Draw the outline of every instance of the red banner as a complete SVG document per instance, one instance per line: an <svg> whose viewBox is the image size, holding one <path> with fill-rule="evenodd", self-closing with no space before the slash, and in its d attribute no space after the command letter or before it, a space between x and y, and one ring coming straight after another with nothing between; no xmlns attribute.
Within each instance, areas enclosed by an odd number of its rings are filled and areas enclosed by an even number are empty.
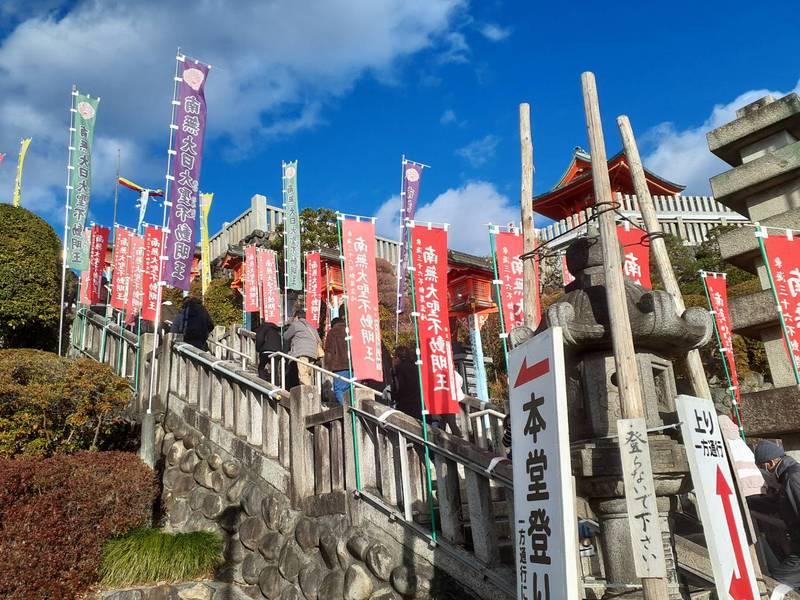
<svg viewBox="0 0 800 600"><path fill-rule="evenodd" d="M142 269L142 302L141 315L142 319L155 321L157 309L161 301L160 271L161 257L163 245L163 235L161 229L155 226L147 226L144 235L144 247Z"/></svg>
<svg viewBox="0 0 800 600"><path fill-rule="evenodd" d="M261 317L262 321L277 324L281 324L281 304L278 280L276 253L272 250L258 249L257 258L259 277L259 282L261 297Z"/></svg>
<svg viewBox="0 0 800 600"><path fill-rule="evenodd" d="M80 281L80 290L79 303L83 305L90 305L88 293L89 288L88 279L89 272L88 269L81 272Z"/></svg>
<svg viewBox="0 0 800 600"><path fill-rule="evenodd" d="M111 304L113 308L121 310L125 308L127 303L130 291L130 281L129 260L132 232L119 226L115 227L114 244L113 271Z"/></svg>
<svg viewBox="0 0 800 600"><path fill-rule="evenodd" d="M245 312L255 312L259 311L259 297L258 270L256 246L251 245L244 248L244 274L243 279L244 301L244 308Z"/></svg>
<svg viewBox="0 0 800 600"><path fill-rule="evenodd" d="M731 383L734 390L737 403L740 399L740 393L733 348L733 338L732 325L728 307L726 280L724 274L702 272L701 274L711 306L723 354L723 358L726 362Z"/></svg>
<svg viewBox="0 0 800 600"><path fill-rule="evenodd" d="M567 263L566 253L561 255L562 271L562 278L563 286L565 287L575 281L575 278L569 270Z"/></svg>
<svg viewBox="0 0 800 600"><path fill-rule="evenodd" d="M128 257L129 291L127 295L125 308L126 312L126 323L133 324L139 315L142 305L143 289L142 285L144 252L144 240L142 236L131 232L130 239L130 248Z"/></svg>
<svg viewBox="0 0 800 600"><path fill-rule="evenodd" d="M512 232L495 232L495 246L498 277L502 282L500 289L504 323L506 334L514 328L524 325L523 298L523 261L519 258L523 252L523 238L521 234ZM535 277L534 284L538 308L537 325L541 317L541 306L539 300L539 262L538 257L534 258L535 270Z"/></svg>
<svg viewBox="0 0 800 600"><path fill-rule="evenodd" d="M319 252L310 252L305 255L305 275L306 319L315 329L319 328L322 296L321 259Z"/></svg>
<svg viewBox="0 0 800 600"><path fill-rule="evenodd" d="M351 360L354 378L360 380L368 379L383 381L380 324L377 289L375 225L370 221L359 221L345 218L342 222L342 242L345 265L345 292L347 296L347 312L349 328Z"/></svg>
<svg viewBox="0 0 800 600"><path fill-rule="evenodd" d="M95 304L101 301L102 289L106 255L110 230L101 226L93 225L91 229L91 239L89 251L88 286L87 296L90 304Z"/></svg>
<svg viewBox="0 0 800 600"><path fill-rule="evenodd" d="M649 245L646 232L636 227L631 227L630 223L626 222L621 225L617 225L617 236L622 245L623 259L623 273L626 278L648 289L652 287L650 275L649 254Z"/></svg>
<svg viewBox="0 0 800 600"><path fill-rule="evenodd" d="M785 236L771 233L763 239L773 283L778 299L778 308L782 315L789 346L790 359L793 359L795 367L800 367L800 301L800 241L793 236L789 238Z"/></svg>
<svg viewBox="0 0 800 600"><path fill-rule="evenodd" d="M422 378L423 402L429 414L453 414L458 412L459 408L453 363L447 299L447 233L446 229L417 226L411 228L411 262L413 266L414 290Z"/></svg>

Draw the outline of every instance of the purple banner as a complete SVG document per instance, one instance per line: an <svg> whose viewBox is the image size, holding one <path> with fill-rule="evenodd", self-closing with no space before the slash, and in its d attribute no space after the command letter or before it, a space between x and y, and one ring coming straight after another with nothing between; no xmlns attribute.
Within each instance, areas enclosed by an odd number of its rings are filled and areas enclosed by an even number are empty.
<svg viewBox="0 0 800 600"><path fill-rule="evenodd" d="M420 184L424 165L412 161L404 160L403 167L401 198L401 226L403 226L406 219L413 220L416 212ZM397 312L403 312L408 266L406 257L407 253L406 241L406 233L402 233L400 241L400 249L398 271L398 289Z"/></svg>
<svg viewBox="0 0 800 600"><path fill-rule="evenodd" d="M206 103L204 95L204 87L209 69L207 65L186 58L182 63L175 123L174 154L170 199L172 204L170 209L169 224L166 237L166 263L164 278L167 284L188 291L191 283L193 258L195 253L197 204L203 145L206 121Z"/></svg>

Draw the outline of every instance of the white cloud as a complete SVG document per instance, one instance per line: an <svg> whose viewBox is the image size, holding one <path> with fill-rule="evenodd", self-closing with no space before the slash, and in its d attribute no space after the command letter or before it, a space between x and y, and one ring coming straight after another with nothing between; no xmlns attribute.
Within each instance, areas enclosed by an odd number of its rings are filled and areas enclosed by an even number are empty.
<svg viewBox="0 0 800 600"><path fill-rule="evenodd" d="M20 22L0 45L0 150L14 156L20 137L34 137L25 171L24 205L50 215L61 202L65 175L69 90L74 80L82 91L101 96L95 146L115 156L116 147L123 147L123 170L129 175L153 186L163 181L175 52L178 42L187 53L213 65L206 90L209 107L209 139L219 139L224 158L235 158L267 141L324 123L324 110L328 103L347 94L362 76L391 72L401 60L427 48L442 49L449 63L464 60L468 49L464 36L453 30L457 15L465 10L467 0L308 0L300 3L290 0L236 2L236 6L217 0L192 4L190 9L179 3L148 0L137 2L86 0L58 6L57 0L48 0L45 10L23 11L16 2L4 11ZM95 195L112 195L114 161L98 158L94 182ZM5 201L13 185L13 170L7 162L0 170L0 196ZM102 181L112 181L112 188L101 186Z"/></svg>
<svg viewBox="0 0 800 600"><path fill-rule="evenodd" d="M492 134L488 134L482 138L469 143L465 146L456 150L455 154L466 160L474 167L479 167L490 161L495 155L500 138Z"/></svg>
<svg viewBox="0 0 800 600"><path fill-rule="evenodd" d="M507 38L511 32L510 28L505 28L493 23L487 23L480 27L479 31L484 37L493 42L498 42Z"/></svg>
<svg viewBox="0 0 800 600"><path fill-rule="evenodd" d="M789 93L763 89L744 92L729 103L715 105L707 119L700 126L677 130L672 122L664 122L648 130L641 138L643 145L647 150L643 159L646 167L652 171L672 181L686 186L685 195L710 195L709 178L731 167L710 152L706 140L706 133L735 119L735 110L770 94L779 98ZM792 91L800 90L800 83Z"/></svg>
<svg viewBox="0 0 800 600"><path fill-rule="evenodd" d="M456 64L464 64L469 62L469 47L464 34L458 31L453 31L445 35L446 48L437 56L437 64L442 65L453 63Z"/></svg>
<svg viewBox="0 0 800 600"><path fill-rule="evenodd" d="M443 125L456 124L457 122L457 118L455 112L451 109L446 109L443 113L440 119L440 123Z"/></svg>
<svg viewBox="0 0 800 600"><path fill-rule="evenodd" d="M506 224L519 221L520 216L519 209L508 197L500 193L491 182L479 181L472 181L458 188L449 189L435 198L432 202L419 206L416 213L416 220L450 224L448 242L450 248L482 256L490 253L487 223ZM399 197L395 195L386 201L376 213L378 234L393 239L398 239L399 224Z"/></svg>

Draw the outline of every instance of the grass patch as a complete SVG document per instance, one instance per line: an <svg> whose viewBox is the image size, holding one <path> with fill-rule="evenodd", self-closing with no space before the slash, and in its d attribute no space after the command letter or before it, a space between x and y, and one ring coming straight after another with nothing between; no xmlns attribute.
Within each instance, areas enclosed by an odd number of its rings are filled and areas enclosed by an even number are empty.
<svg viewBox="0 0 800 600"><path fill-rule="evenodd" d="M222 539L216 534L210 532L168 533L153 528L141 528L107 542L103 550L103 560L99 570L102 585L123 586L159 582L175 582L207 576L223 562L222 550L223 544Z"/></svg>

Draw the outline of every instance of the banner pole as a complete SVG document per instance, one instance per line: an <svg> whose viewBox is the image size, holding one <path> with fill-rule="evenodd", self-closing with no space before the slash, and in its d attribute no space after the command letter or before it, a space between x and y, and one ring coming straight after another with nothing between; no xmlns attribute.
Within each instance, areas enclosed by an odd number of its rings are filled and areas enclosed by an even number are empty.
<svg viewBox="0 0 800 600"><path fill-rule="evenodd" d="M746 436L743 427L740 415L735 391L725 355L726 350L722 344L722 339L718 327L716 319L712 318L714 332L724 371L729 390L731 396L732 404L738 427L740 436L746 443ZM703 274L711 274L706 272L700 271L700 276L709 307L709 311L713 313L715 309L711 300L708 288ZM718 274L714 273L715 278Z"/></svg>
<svg viewBox="0 0 800 600"><path fill-rule="evenodd" d="M759 243L760 250L770 286L778 313L783 335L796 383L800 386L800 375L791 344L791 340L786 327L782 309L771 271L769 260L763 238L767 231L759 226L756 230L756 237Z"/></svg>
<svg viewBox="0 0 800 600"><path fill-rule="evenodd" d="M69 204L71 175L69 167L67 170L66 194L65 203L65 213L64 232L62 246L62 274L60 304L59 331L58 342L58 354L62 355L63 334L65 305L65 294L67 254L68 218L70 208ZM75 127L75 99L77 95L77 88L73 83L71 93L70 124L68 131L68 159L67 166L70 167L72 160L72 131ZM79 296L77 296L75 306L79 307Z"/></svg>
<svg viewBox="0 0 800 600"><path fill-rule="evenodd" d="M346 290L346 278L342 229L341 223L345 217L341 213L337 215L337 232L340 254L340 266L342 274L342 281L344 294L343 298L347 300L345 307L345 318L346 338L348 353L348 367L350 378L350 407L355 408L355 396L354 375L352 365L349 320L350 307L349 302L349 297ZM354 452L354 463L357 494L361 492L361 483L359 453L359 449L356 424L356 416L354 411L350 410L352 432Z"/></svg>
<svg viewBox="0 0 800 600"><path fill-rule="evenodd" d="M427 418L421 360L421 353L419 341L419 327L416 304L415 282L414 271L415 267L409 266L407 270L412 274L410 278L411 286L412 310L412 319L414 324L416 360L420 393L422 425L425 455L426 482L428 495L428 502L431 519L431 534L433 541L437 540L435 512L433 501L432 478L430 464L430 460ZM406 241L408 250L413 248L411 241L411 225L406 225ZM410 250L406 256L412 256Z"/></svg>
<svg viewBox="0 0 800 600"><path fill-rule="evenodd" d="M510 374L508 359L508 346L507 339L508 333L505 327L504 315L500 281L497 260L495 233L493 230L493 225L489 224L490 245L493 267L495 292L500 324L500 335L503 347L505 365L507 374Z"/></svg>
<svg viewBox="0 0 800 600"><path fill-rule="evenodd" d="M148 394L147 415L152 414L152 405L156 376L156 353L159 345L161 312L163 295L163 275L166 247L166 230L169 220L169 200L171 160L173 152L174 131L179 79L178 74L182 57L180 47L178 47L176 57L175 72L173 80L173 92L168 154L163 205L159 264L158 271L158 287L159 291L154 322L154 337L151 358L150 378ZM165 347L164 352L169 351Z"/></svg>

